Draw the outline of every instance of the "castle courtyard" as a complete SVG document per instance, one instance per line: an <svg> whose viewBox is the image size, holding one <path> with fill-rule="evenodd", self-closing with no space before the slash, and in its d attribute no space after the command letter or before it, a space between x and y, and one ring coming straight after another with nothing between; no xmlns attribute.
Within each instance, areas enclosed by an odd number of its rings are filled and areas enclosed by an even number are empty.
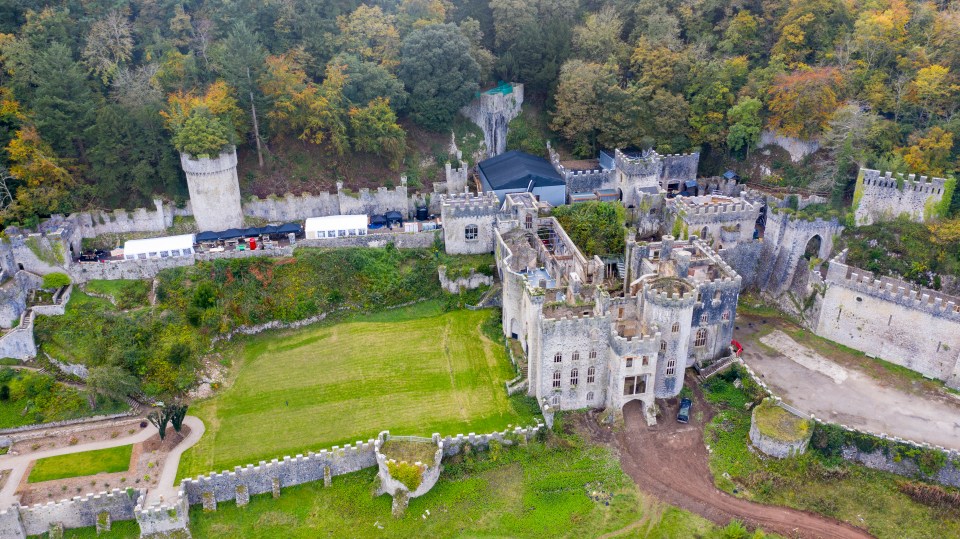
<svg viewBox="0 0 960 539"><path fill-rule="evenodd" d="M743 316L734 335L744 346L742 358L773 391L791 405L824 420L874 432L953 449L960 449L960 396L949 392L935 383L896 366L885 367L859 353L811 335L774 319Z"/></svg>

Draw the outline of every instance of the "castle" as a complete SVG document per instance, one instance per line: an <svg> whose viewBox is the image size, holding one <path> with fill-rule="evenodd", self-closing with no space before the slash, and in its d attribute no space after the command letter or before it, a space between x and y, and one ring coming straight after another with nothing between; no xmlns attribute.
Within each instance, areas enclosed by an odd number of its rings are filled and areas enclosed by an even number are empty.
<svg viewBox="0 0 960 539"><path fill-rule="evenodd" d="M554 218L538 216L538 204L532 193L510 193L501 208L491 194L446 196L442 202L447 252L481 252L493 248L502 285L503 335L516 340L526 356L527 390L545 409L562 410L605 407L617 411L636 400L650 422L654 421L654 400L677 396L682 389L684 369L729 356L741 279L706 243L693 236L682 242L669 235L652 244L628 240L623 284L612 288L611 269L600 257L586 258ZM493 224L482 236L478 231Z"/></svg>
<svg viewBox="0 0 960 539"><path fill-rule="evenodd" d="M956 180L924 176L895 174L888 172L884 174L877 170L861 169L857 179L853 204L855 224L859 226L869 225L881 221L890 220L906 214L913 221L928 221L947 212L943 205L949 206Z"/></svg>

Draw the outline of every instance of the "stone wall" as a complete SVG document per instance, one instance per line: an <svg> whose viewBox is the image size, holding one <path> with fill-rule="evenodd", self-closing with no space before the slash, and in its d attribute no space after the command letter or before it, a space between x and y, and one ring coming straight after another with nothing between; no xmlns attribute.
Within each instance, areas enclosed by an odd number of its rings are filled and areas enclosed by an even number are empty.
<svg viewBox="0 0 960 539"><path fill-rule="evenodd" d="M946 462L935 474L925 474L913 460L908 458L897 459L894 455L881 449L870 452L863 451L854 446L847 446L842 449L842 456L846 460L860 464L869 468L883 471L911 478L919 478L960 489L960 460L956 460L957 455L947 458Z"/></svg>
<svg viewBox="0 0 960 539"><path fill-rule="evenodd" d="M133 519L137 499L141 493L133 489L126 490L114 489L110 492L103 492L61 501L24 507L15 506L8 511L19 511L26 535L37 535L47 532L52 524L61 523L65 529L91 527L97 524L98 515L105 512L112 521Z"/></svg>
<svg viewBox="0 0 960 539"><path fill-rule="evenodd" d="M489 275L479 274L472 270L468 276L451 280L446 276L446 266L439 266L438 271L441 287L449 293L456 294L463 290L470 290L478 288L481 286L491 286L493 283L493 277Z"/></svg>
<svg viewBox="0 0 960 539"><path fill-rule="evenodd" d="M243 217L237 172L237 155L234 147L214 158L202 157L197 158L181 153L181 164L186 176L192 209L199 231L216 231L243 227Z"/></svg>
<svg viewBox="0 0 960 539"><path fill-rule="evenodd" d="M17 327L10 329L0 337L0 357L5 357L23 360L28 360L36 357L37 351L33 330L34 324L34 316L30 311L26 311L21 314L20 322Z"/></svg>
<svg viewBox="0 0 960 539"><path fill-rule="evenodd" d="M493 244L494 226L501 203L494 192L488 192L476 196L468 194L456 195L444 195L441 201L441 210L445 248L448 254L477 254L493 252ZM471 239L467 239L467 227L476 228L476 235Z"/></svg>
<svg viewBox="0 0 960 539"><path fill-rule="evenodd" d="M361 236L349 236L334 238L298 240L297 245L307 247L337 248L348 247L361 247L380 248L392 243L398 248L404 248L415 249L432 247L437 239L441 236L442 232L438 230L430 230L413 233L408 233L400 231L395 232L372 233Z"/></svg>
<svg viewBox="0 0 960 539"><path fill-rule="evenodd" d="M918 289L909 283L886 277L877 278L870 272L845 265L845 252L831 261L825 280L827 284L815 330L818 335L918 372L926 376L943 380L953 387L960 386L960 299L929 289Z"/></svg>
<svg viewBox="0 0 960 539"><path fill-rule="evenodd" d="M141 495L134 510L134 515L139 525L141 537L150 537L154 536L166 538L170 532L181 530L188 530L189 522L189 504L187 498L181 490L175 500L169 505L165 504L149 507L145 507L145 495Z"/></svg>
<svg viewBox="0 0 960 539"><path fill-rule="evenodd" d="M340 215L339 197L335 194L324 192L316 194L303 193L300 197L289 193L282 197L271 196L263 199L251 197L243 204L243 215L263 219L272 222L286 222L304 220L310 217L336 215Z"/></svg>
<svg viewBox="0 0 960 539"><path fill-rule="evenodd" d="M760 148L771 145L779 146L788 152L793 162L799 162L805 157L819 150L819 142L815 140L806 140L780 135L773 131L766 130L762 132L757 147Z"/></svg>
<svg viewBox="0 0 960 539"><path fill-rule="evenodd" d="M174 212L172 206L160 200L154 199L154 209L138 208L129 212L123 209L117 209L111 212L103 211L95 211L72 214L68 217L76 223L83 238L91 238L110 233L119 234L137 232L163 232L173 225Z"/></svg>
<svg viewBox="0 0 960 539"><path fill-rule="evenodd" d="M318 453L310 453L293 457L286 456L282 460L274 459L270 462L261 461L258 465L236 466L233 471L226 471L184 480L181 485L190 505L201 504L206 508L212 503L236 499L239 487L243 487L247 495L273 492L275 481L278 488L286 487L314 481L322 481L327 468L331 477L353 472L377 465L374 453L374 439L366 442L358 442L354 445L347 444L343 447L334 446L331 450L323 450Z"/></svg>
<svg viewBox="0 0 960 539"><path fill-rule="evenodd" d="M41 287L42 281L40 277L25 271L16 271L11 278L0 286L0 328L12 328L26 310L26 301L30 290Z"/></svg>
<svg viewBox="0 0 960 539"><path fill-rule="evenodd" d="M0 537L7 539L25 539L26 535L20 513L19 506L14 506L0 512Z"/></svg>
<svg viewBox="0 0 960 539"><path fill-rule="evenodd" d="M765 435L760 432L756 419L756 412L759 406L754 408L751 418L751 427L749 433L749 438L754 447L765 454L777 458L784 458L801 455L805 452L810 440L810 436L798 441L790 442L781 440Z"/></svg>
<svg viewBox="0 0 960 539"><path fill-rule="evenodd" d="M802 260L807 245L815 236L820 238L820 245L817 257L822 261L828 259L833 249L833 240L842 232L843 227L836 218L825 220L818 218L811 220L796 216L787 211L769 211L763 241L763 248L759 258L754 282L750 284L755 286L771 297L778 298L790 289L799 271L807 272L807 260Z"/></svg>
<svg viewBox="0 0 960 539"><path fill-rule="evenodd" d="M857 180L854 197L855 222L859 227L877 222L892 220L902 215L907 215L912 220L920 222L929 220L936 215L936 208L948 190L946 184L956 180L946 180L942 178L929 178L912 174L906 177L893 175L890 171L884 174L877 170L861 169Z"/></svg>
<svg viewBox="0 0 960 539"><path fill-rule="evenodd" d="M123 260L81 263L74 264L69 272L74 283L83 283L91 280L152 279L161 271L166 269L193 265L196 261L211 261L219 259L224 259L258 257L285 257L292 256L294 247L289 246L260 249L254 251L246 250L242 251L234 250L215 253L211 252L194 253L193 255L163 258L152 258L141 260Z"/></svg>

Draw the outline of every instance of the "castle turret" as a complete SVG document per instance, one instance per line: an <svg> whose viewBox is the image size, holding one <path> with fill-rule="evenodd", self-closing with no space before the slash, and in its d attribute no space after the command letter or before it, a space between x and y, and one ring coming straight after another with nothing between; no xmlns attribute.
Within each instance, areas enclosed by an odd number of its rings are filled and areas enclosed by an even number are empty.
<svg viewBox="0 0 960 539"><path fill-rule="evenodd" d="M660 328L661 337L656 371L655 394L656 398L670 398L679 394L683 384L684 369L687 359L693 309L696 299L696 289L685 280L669 277L664 277L645 284L643 292L643 320L647 326L655 325Z"/></svg>
<svg viewBox="0 0 960 539"><path fill-rule="evenodd" d="M217 231L243 227L243 218L237 171L237 153L232 147L215 158L203 157L196 159L187 154L181 153L181 165L186 175L192 210L199 230L204 231Z"/></svg>

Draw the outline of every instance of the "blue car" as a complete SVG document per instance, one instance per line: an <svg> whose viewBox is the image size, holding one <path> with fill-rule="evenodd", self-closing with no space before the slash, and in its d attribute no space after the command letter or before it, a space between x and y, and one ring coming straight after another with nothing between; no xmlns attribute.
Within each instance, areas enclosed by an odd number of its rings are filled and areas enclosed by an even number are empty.
<svg viewBox="0 0 960 539"><path fill-rule="evenodd" d="M692 406L692 402L689 398L685 398L680 401L680 406L677 418L677 421L681 423L688 423L690 411Z"/></svg>

